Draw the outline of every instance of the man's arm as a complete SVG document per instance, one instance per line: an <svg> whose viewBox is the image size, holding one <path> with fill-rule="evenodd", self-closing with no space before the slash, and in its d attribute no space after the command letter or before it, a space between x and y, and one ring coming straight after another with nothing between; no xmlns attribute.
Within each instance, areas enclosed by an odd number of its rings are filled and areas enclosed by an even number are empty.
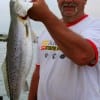
<svg viewBox="0 0 100 100"><path fill-rule="evenodd" d="M95 60L95 54L94 50L92 46L87 40L76 33L68 29L61 21L56 18L56 16L52 16L51 14L48 19L49 21L47 22L44 21L44 23L50 34L53 38L59 47L68 58L69 58L74 62L79 65L86 65L90 63L91 61ZM53 21L50 21L51 19Z"/></svg>
<svg viewBox="0 0 100 100"><path fill-rule="evenodd" d="M36 66L35 70L33 74L30 86L29 97L28 95L28 100L37 100L37 92L39 79L39 67Z"/></svg>
<svg viewBox="0 0 100 100"><path fill-rule="evenodd" d="M43 22L43 23L46 27L50 34L53 38L59 47L67 57L71 59L71 60L77 64L82 65L86 65L88 64L95 59L95 53L93 48L91 44L85 39L76 33L68 29L62 21L57 18L49 9L46 4L44 0L37 0L32 7L28 11L28 15L29 15L31 19L36 20Z"/></svg>

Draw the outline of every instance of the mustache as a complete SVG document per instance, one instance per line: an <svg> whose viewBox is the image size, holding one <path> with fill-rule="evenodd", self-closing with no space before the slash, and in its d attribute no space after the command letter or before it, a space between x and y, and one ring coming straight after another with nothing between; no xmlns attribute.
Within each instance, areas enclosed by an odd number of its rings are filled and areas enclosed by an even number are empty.
<svg viewBox="0 0 100 100"><path fill-rule="evenodd" d="M77 5L77 3L71 2L67 2L62 4L62 8L65 7L76 7Z"/></svg>

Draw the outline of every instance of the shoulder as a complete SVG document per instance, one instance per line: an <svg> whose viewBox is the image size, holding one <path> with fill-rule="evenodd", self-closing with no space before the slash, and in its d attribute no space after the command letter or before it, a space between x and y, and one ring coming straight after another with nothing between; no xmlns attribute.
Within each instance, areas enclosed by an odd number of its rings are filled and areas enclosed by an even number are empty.
<svg viewBox="0 0 100 100"><path fill-rule="evenodd" d="M87 19L90 23L90 26L93 26L100 27L100 18L96 18L91 16L88 16Z"/></svg>

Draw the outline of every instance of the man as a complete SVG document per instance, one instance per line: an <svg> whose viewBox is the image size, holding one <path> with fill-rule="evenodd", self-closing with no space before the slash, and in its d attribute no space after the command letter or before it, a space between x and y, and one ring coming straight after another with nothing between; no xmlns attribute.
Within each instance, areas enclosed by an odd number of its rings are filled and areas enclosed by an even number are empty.
<svg viewBox="0 0 100 100"><path fill-rule="evenodd" d="M100 60L99 56L100 50L100 21L96 20L89 16L85 14L84 10L87 0L57 0L58 4L60 10L62 15L62 19L58 19L50 10L45 2L45 0L35 0L33 6L28 10L28 14L31 19L38 21L40 21L45 25L46 29L40 37L38 41L38 48L37 53L38 51L37 58L38 58L36 68L32 78L29 96L29 100L100 100Z"/></svg>

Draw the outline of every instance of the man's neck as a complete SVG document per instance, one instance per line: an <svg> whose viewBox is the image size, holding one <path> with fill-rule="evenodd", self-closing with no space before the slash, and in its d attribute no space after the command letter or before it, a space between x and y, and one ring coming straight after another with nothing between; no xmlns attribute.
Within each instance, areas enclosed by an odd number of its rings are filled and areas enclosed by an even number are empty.
<svg viewBox="0 0 100 100"><path fill-rule="evenodd" d="M79 20L85 16L87 14L82 14L78 16L73 16L63 17L63 19L62 19L65 24L66 24L69 23L67 24L75 22Z"/></svg>

